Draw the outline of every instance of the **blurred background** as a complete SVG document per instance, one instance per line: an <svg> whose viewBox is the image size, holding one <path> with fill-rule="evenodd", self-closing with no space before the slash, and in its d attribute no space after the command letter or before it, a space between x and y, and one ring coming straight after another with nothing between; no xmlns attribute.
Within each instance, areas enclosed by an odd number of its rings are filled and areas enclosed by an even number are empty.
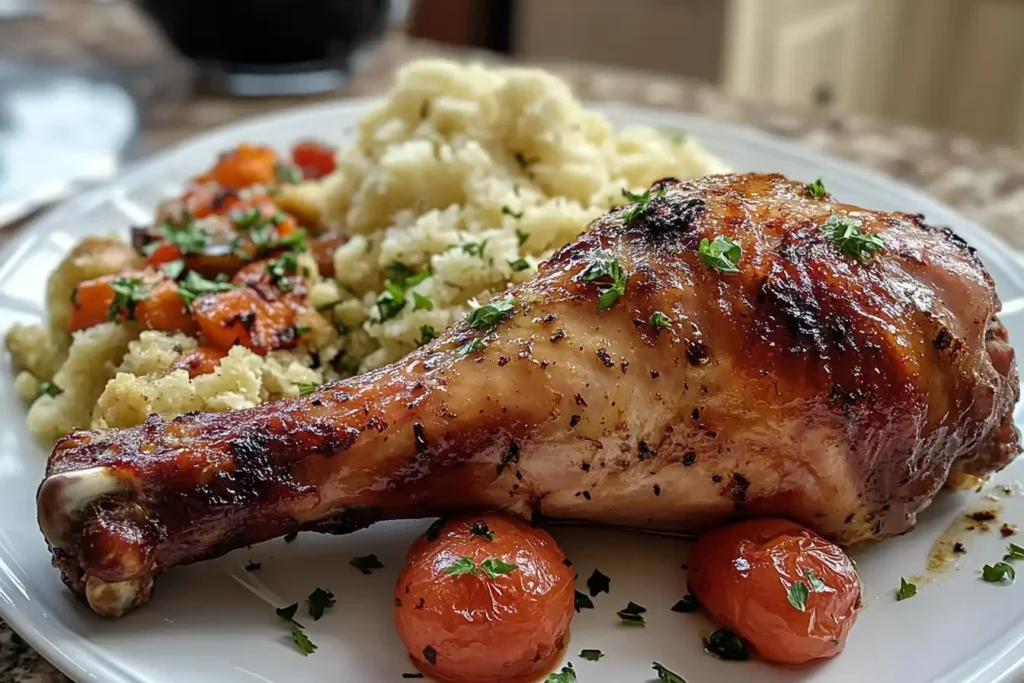
<svg viewBox="0 0 1024 683"><path fill-rule="evenodd" d="M1006 148L1024 146L1024 0L523 0L0 0L0 225L117 171L125 162L217 125L306 102L382 91L399 64L424 53L553 65L587 98L618 99L729 118L790 134L777 112L789 112L798 122L850 127L863 118L907 126L901 137L924 131ZM901 175L891 162L883 170Z"/></svg>

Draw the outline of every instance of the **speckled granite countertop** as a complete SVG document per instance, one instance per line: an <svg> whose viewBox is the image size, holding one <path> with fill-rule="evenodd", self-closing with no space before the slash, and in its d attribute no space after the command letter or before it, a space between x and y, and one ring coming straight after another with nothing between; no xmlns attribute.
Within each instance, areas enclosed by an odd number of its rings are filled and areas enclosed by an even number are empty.
<svg viewBox="0 0 1024 683"><path fill-rule="evenodd" d="M612 100L702 114L725 121L758 127L780 136L801 140L812 146L881 171L920 188L956 208L1016 246L1024 250L1024 150L984 145L963 137L847 115L801 111L759 103L738 101L712 86L668 76L586 65L544 64L570 82L581 99ZM62 0L50 5L47 28L0 26L0 57L13 56L44 64L74 59L77 65L129 64L130 87L139 99L148 101L141 142L144 151L159 150L198 132L236 120L318 100L381 92L387 85L396 66L420 56L453 54L433 46L408 42L396 36L385 42L366 67L340 91L327 97L245 100L195 95L188 90L186 68L174 60L129 5L113 2L91 10L87 21L82 16L81 0ZM0 683L64 683L68 680L0 621ZM146 65L166 76L155 85ZM0 234L0 242L17 232L17 226Z"/></svg>

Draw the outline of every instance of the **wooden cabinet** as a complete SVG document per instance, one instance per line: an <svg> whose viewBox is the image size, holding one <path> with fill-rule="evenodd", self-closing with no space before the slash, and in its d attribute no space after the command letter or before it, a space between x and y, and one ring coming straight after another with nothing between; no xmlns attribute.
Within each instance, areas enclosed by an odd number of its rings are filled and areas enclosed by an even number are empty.
<svg viewBox="0 0 1024 683"><path fill-rule="evenodd" d="M737 94L785 103L835 107L844 111L885 112L891 79L891 64L897 45L901 7L901 0L733 0L728 3L723 78L725 86Z"/></svg>

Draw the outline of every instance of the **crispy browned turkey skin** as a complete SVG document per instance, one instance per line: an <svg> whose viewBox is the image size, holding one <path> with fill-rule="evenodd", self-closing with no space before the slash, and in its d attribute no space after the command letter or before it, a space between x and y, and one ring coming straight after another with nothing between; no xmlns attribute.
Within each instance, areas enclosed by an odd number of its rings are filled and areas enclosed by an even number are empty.
<svg viewBox="0 0 1024 683"><path fill-rule="evenodd" d="M802 185L776 175L733 175L659 184L666 192L626 226L619 208L544 263L536 277L511 291L515 311L493 328L476 329L464 322L392 366L306 394L241 412L152 418L137 428L71 434L56 444L38 498L40 524L66 581L100 614L118 615L148 600L154 577L167 569L300 529L342 533L381 520L489 509L648 528L696 531L742 516L784 515L845 544L904 533L947 480L988 473L1007 464L1020 449L1011 413L1018 396L1017 374L992 281L971 248L947 229L929 227L914 215L873 212L807 195ZM833 213L863 221L863 231L880 235L886 248L862 261L840 250L819 228ZM624 293L609 310L598 311L599 287L581 276L593 263L615 258L629 275ZM729 274L710 268L696 253L700 239L725 235L742 245L741 273ZM657 329L649 322L656 311L671 319L671 329ZM467 351L472 339L486 342L483 350Z"/></svg>

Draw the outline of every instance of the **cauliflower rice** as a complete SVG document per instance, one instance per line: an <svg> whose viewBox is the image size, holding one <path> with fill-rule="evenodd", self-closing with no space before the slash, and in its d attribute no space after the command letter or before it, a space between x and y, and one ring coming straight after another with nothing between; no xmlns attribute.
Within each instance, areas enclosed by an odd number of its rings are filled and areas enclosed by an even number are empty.
<svg viewBox="0 0 1024 683"><path fill-rule="evenodd" d="M69 294L80 281L123 270L137 259L129 246L115 238L87 238L52 273L47 294L48 325L12 327L5 340L14 362L21 370L14 389L31 404L27 424L42 441L51 442L76 428L128 427L153 414L174 415L193 410L226 411L300 393L300 385L320 383L394 362L492 296L534 274L538 263L582 232L594 218L625 201L621 190L642 191L662 177L690 178L727 169L691 140L644 126L615 131L601 114L583 108L563 82L542 70L488 68L442 61L422 61L403 68L386 100L359 122L356 141L338 154L336 171L322 180L293 187L289 201L319 214L320 223L337 227L351 238L334 253L335 279L310 278L310 329L299 348L261 355L236 345L214 372L191 379L185 370L169 370L176 359L198 343L187 336L137 330L133 324L106 323L68 336ZM386 282L404 274L420 274L399 300L387 293Z"/></svg>

